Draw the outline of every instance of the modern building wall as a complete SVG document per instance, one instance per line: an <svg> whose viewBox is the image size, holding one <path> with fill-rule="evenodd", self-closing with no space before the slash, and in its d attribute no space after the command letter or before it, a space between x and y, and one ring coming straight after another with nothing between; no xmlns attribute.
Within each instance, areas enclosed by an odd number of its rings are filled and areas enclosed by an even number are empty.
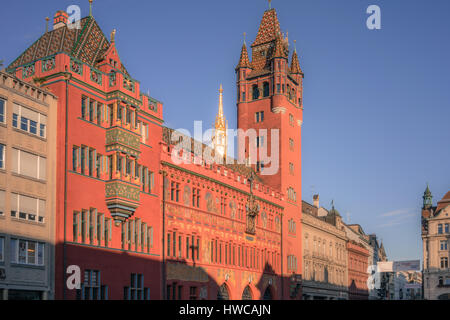
<svg viewBox="0 0 450 320"><path fill-rule="evenodd" d="M58 99L50 92L9 74L0 71L0 218L0 299L54 299L55 233L56 169L56 142Z"/></svg>

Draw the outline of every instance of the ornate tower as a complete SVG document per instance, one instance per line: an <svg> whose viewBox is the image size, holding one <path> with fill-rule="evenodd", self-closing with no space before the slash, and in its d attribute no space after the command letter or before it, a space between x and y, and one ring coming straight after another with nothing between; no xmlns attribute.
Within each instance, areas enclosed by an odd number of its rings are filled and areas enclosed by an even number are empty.
<svg viewBox="0 0 450 320"><path fill-rule="evenodd" d="M223 112L223 90L222 85L220 85L219 94L219 107L215 122L215 129L213 139L214 148L215 152L220 154L222 158L227 156L227 131L228 125Z"/></svg>
<svg viewBox="0 0 450 320"><path fill-rule="evenodd" d="M423 209L428 209L432 207L432 196L431 192L429 188L429 186L427 183L427 187L424 193L423 198Z"/></svg>
<svg viewBox="0 0 450 320"><path fill-rule="evenodd" d="M252 60L250 61L245 40L242 47L239 62L236 68L237 84L237 104L238 128L247 133L238 137L238 145L246 147L239 151L239 158L251 163L264 183L280 191L284 196L285 204L283 218L283 278L291 277L302 273L301 234L301 128L303 121L303 89L302 84L304 76L299 64L297 50L294 51L289 66L289 46L288 39L282 33L275 9L265 11L255 40L251 46L252 50ZM289 221L296 221L297 230L288 230ZM287 282L284 287L284 297L290 297L288 289L291 284ZM288 256L290 261L299 261L297 265L288 264ZM255 129L256 137L252 134L250 129ZM263 156L266 151L267 157Z"/></svg>

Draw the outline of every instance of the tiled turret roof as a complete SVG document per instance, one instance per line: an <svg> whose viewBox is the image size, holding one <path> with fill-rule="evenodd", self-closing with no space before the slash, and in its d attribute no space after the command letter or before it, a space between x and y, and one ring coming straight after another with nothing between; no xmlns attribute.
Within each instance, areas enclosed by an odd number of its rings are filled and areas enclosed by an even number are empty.
<svg viewBox="0 0 450 320"><path fill-rule="evenodd" d="M290 72L293 74L303 74L302 70L301 70L297 53L296 49L293 54L290 68Z"/></svg>
<svg viewBox="0 0 450 320"><path fill-rule="evenodd" d="M266 11L265 10L259 29L257 36L254 43L253 42L252 47L269 42L275 40L276 36L281 33L280 26L275 9L271 9Z"/></svg>
<svg viewBox="0 0 450 320"><path fill-rule="evenodd" d="M244 42L243 46L242 46L240 59L236 69L243 68L251 68L251 65L249 59L247 48L245 42Z"/></svg>
<svg viewBox="0 0 450 320"><path fill-rule="evenodd" d="M93 17L89 16L80 20L80 28L69 28L67 25L45 33L19 56L14 62L9 65L7 69L13 69L18 67L57 53L63 52L87 64L95 67L98 62L102 60L104 54L110 46L109 41L102 31ZM123 66L122 71L129 76L127 71Z"/></svg>

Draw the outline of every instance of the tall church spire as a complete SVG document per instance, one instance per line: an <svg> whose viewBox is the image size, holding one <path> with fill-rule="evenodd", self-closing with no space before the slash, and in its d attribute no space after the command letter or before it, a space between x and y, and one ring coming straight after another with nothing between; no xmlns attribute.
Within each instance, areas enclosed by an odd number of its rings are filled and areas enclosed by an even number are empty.
<svg viewBox="0 0 450 320"><path fill-rule="evenodd" d="M219 104L218 113L216 117L215 124L215 130L213 138L214 150L223 157L226 157L227 145L227 123L224 115L223 108L223 88L221 83L219 91Z"/></svg>

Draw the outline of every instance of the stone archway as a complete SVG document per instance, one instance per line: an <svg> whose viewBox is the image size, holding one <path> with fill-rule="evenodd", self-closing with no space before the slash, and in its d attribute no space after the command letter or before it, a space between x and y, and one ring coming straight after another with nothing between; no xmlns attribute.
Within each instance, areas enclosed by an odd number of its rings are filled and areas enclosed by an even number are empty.
<svg viewBox="0 0 450 320"><path fill-rule="evenodd" d="M273 297L271 285L269 285L266 289L263 296L263 300L273 300Z"/></svg>
<svg viewBox="0 0 450 320"><path fill-rule="evenodd" d="M229 296L229 292L227 287L226 284L222 284L219 288L217 295L217 300L230 300Z"/></svg>
<svg viewBox="0 0 450 320"><path fill-rule="evenodd" d="M246 286L243 292L242 296L242 300L253 300L252 294L251 290L249 286Z"/></svg>

